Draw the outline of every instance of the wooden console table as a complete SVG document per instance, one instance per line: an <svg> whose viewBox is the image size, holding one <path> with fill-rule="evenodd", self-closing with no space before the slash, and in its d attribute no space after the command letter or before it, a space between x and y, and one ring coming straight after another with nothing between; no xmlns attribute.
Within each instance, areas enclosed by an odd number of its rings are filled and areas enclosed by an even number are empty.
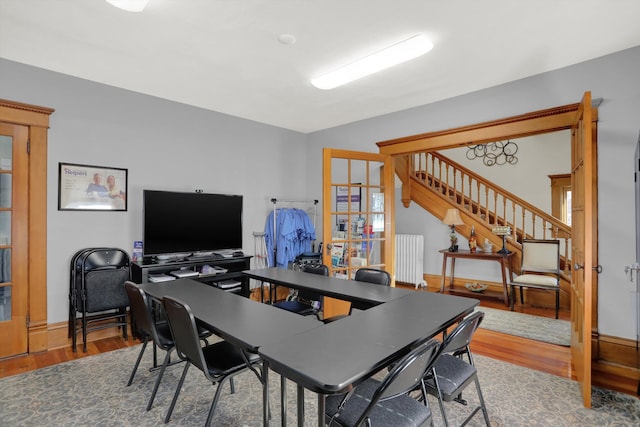
<svg viewBox="0 0 640 427"><path fill-rule="evenodd" d="M450 257L451 263L449 289L453 289L454 281L455 262L457 258L483 260L489 260L499 262L501 266L503 289L503 297L505 305L509 306L509 293L508 291L509 283L507 279L507 269L510 273L509 280L511 279L512 269L511 263L513 258L514 253L503 254L495 252L489 252L477 251L472 253L468 250L461 250L457 252L450 252L447 248L439 251L443 256L442 275L440 293L444 293L446 277L447 261ZM468 293L474 293L470 291Z"/></svg>

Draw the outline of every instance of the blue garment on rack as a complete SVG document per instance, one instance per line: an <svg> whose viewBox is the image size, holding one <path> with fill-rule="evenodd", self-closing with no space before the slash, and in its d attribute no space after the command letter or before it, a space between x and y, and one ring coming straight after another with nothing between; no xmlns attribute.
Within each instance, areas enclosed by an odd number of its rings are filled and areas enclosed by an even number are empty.
<svg viewBox="0 0 640 427"><path fill-rule="evenodd" d="M281 268L288 268L289 263L293 262L300 254L311 251L311 244L316 238L315 229L308 215L304 210L292 208L280 208L275 210L276 222L274 231L274 210L270 213L266 221L265 228L265 242L267 250L267 257L269 267L275 266Z"/></svg>

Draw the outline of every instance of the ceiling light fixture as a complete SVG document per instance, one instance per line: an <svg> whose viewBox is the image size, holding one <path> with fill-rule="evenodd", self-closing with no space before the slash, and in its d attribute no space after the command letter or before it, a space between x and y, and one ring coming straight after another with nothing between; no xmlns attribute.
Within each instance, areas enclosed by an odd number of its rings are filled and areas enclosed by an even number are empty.
<svg viewBox="0 0 640 427"><path fill-rule="evenodd" d="M278 41L283 44L286 45L291 45L296 43L296 38L294 35L290 34L282 34L278 36Z"/></svg>
<svg viewBox="0 0 640 427"><path fill-rule="evenodd" d="M335 70L312 79L311 82L314 86L320 89L331 89L410 60L418 57L428 52L433 48L433 44L428 40L426 35L417 35L339 68Z"/></svg>
<svg viewBox="0 0 640 427"><path fill-rule="evenodd" d="M149 0L106 0L107 2L116 7L126 11L133 12L139 12L143 11L147 4L148 4Z"/></svg>

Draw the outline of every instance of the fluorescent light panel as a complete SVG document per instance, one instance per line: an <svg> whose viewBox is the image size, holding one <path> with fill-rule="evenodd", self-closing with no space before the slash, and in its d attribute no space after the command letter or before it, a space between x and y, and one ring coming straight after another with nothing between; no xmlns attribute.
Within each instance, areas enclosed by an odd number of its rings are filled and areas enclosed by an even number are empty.
<svg viewBox="0 0 640 427"><path fill-rule="evenodd" d="M149 1L150 0L106 0L107 2L116 7L126 11L135 12L139 12L143 11Z"/></svg>
<svg viewBox="0 0 640 427"><path fill-rule="evenodd" d="M418 57L428 52L433 48L433 44L429 41L425 35L417 35L410 38L330 72L312 79L311 82L314 86L320 89L331 89L410 60Z"/></svg>

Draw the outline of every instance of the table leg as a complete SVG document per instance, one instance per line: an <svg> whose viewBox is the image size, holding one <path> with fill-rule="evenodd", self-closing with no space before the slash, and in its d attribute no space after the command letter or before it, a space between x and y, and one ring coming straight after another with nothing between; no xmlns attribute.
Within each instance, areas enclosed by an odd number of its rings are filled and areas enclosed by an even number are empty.
<svg viewBox="0 0 640 427"><path fill-rule="evenodd" d="M269 382L268 377L269 368L268 363L265 359L263 362L263 371L262 375L263 383L263 427L269 427L269 422L268 406L269 388L268 386Z"/></svg>
<svg viewBox="0 0 640 427"><path fill-rule="evenodd" d="M157 357L157 346L152 341L153 347L153 365L152 369L156 369L158 368Z"/></svg>
<svg viewBox="0 0 640 427"><path fill-rule="evenodd" d="M324 421L325 413L325 403L326 397L324 394L318 393L318 427L325 427L325 419Z"/></svg>
<svg viewBox="0 0 640 427"><path fill-rule="evenodd" d="M509 301L508 286L506 272L506 265L507 261L506 257L500 261L501 265L502 280L503 284L503 288L504 302L506 306L510 305Z"/></svg>
<svg viewBox="0 0 640 427"><path fill-rule="evenodd" d="M446 253L445 255L444 253L443 256L442 275L441 282L440 293L444 293L445 284L446 278L447 256Z"/></svg>
<svg viewBox="0 0 640 427"><path fill-rule="evenodd" d="M286 377L282 375L281 376L281 425L282 427L286 427L287 423L287 409L286 386Z"/></svg>
<svg viewBox="0 0 640 427"><path fill-rule="evenodd" d="M304 427L304 387L303 387L299 385L297 387L297 409L298 427Z"/></svg>
<svg viewBox="0 0 640 427"><path fill-rule="evenodd" d="M454 256L451 260L451 265L450 278L449 289L453 289L454 287L454 280L455 262L455 258Z"/></svg>

